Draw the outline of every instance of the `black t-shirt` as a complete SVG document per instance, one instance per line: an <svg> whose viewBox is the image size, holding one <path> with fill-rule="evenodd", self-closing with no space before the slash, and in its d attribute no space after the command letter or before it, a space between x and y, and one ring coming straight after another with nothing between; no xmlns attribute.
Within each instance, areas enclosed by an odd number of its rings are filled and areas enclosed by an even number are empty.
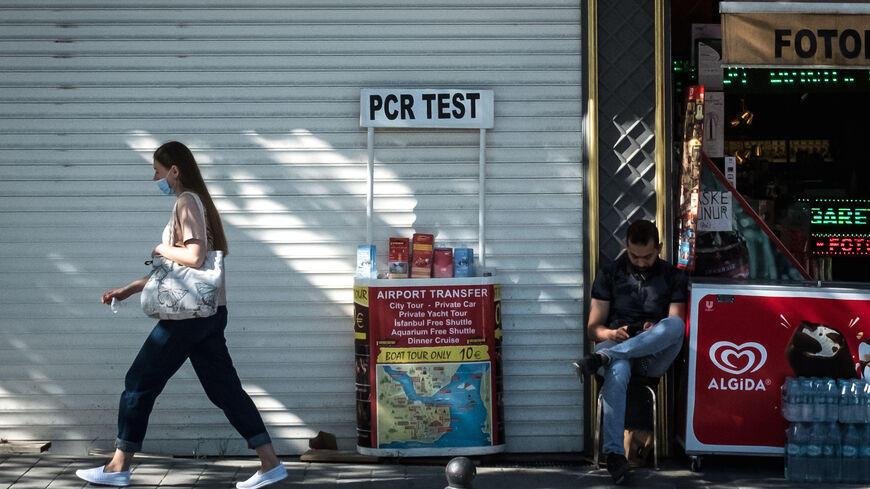
<svg viewBox="0 0 870 489"><path fill-rule="evenodd" d="M614 262L603 268L594 281L591 292L591 298L610 302L610 307L606 327L615 329L623 325L646 321L657 322L668 316L669 307L671 303L687 302L688 296L686 274L667 262L658 258L645 277L634 273L627 255L623 254Z"/></svg>

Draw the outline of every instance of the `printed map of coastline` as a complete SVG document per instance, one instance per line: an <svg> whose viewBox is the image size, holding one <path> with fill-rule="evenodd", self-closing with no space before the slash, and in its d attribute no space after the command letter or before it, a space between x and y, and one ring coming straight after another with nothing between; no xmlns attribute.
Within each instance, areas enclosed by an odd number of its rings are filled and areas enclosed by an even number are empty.
<svg viewBox="0 0 870 489"><path fill-rule="evenodd" d="M436 448L482 446L492 446L492 418L490 409L492 392L490 364L485 363L408 364L377 365L378 417L378 448Z"/></svg>

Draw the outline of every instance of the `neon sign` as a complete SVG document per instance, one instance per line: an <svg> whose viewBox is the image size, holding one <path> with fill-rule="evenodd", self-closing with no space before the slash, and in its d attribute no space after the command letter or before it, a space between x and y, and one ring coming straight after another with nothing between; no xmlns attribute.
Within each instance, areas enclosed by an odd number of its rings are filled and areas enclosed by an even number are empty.
<svg viewBox="0 0 870 489"><path fill-rule="evenodd" d="M817 206L811 207L811 223L816 225L821 224L846 225L850 226L854 225L865 226L868 224L868 215L870 215L870 208L865 207L836 205L836 207L825 207Z"/></svg>
<svg viewBox="0 0 870 489"><path fill-rule="evenodd" d="M811 234L809 242L809 252L814 255L864 256L870 256L870 234Z"/></svg>
<svg viewBox="0 0 870 489"><path fill-rule="evenodd" d="M831 224L836 225L867 225L870 214L870 201L854 199L816 199L811 201L802 199L802 201L810 202L811 220L811 224L816 225L820 224L825 225Z"/></svg>
<svg viewBox="0 0 870 489"><path fill-rule="evenodd" d="M858 256L870 256L870 200L862 199L799 199L809 205L811 221L809 248L809 253L815 255Z"/></svg>

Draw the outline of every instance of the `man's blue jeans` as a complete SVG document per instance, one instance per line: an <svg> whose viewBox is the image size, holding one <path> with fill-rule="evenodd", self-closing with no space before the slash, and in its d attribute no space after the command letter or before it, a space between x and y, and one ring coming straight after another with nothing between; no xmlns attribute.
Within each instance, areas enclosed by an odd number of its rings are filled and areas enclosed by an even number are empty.
<svg viewBox="0 0 870 489"><path fill-rule="evenodd" d="M118 420L118 434L115 447L125 452L137 452L141 450L151 412L155 401L172 375L189 359L209 399L222 410L235 429L246 439L249 448L253 449L271 442L259 412L251 399L243 389L227 348L224 333L227 322L227 309L222 305L213 317L182 320L161 320L153 329L127 373L125 380L125 390L120 397Z"/></svg>
<svg viewBox="0 0 870 489"><path fill-rule="evenodd" d="M602 389L603 407L603 427L604 431L603 452L608 453L625 454L624 443L624 425L627 387L632 373L652 377L659 377L664 375L681 349L685 332L685 323L680 317L668 316L650 329L618 344L610 340L602 342L595 346L595 351L605 354L609 359L609 364L602 367L599 371L605 378Z"/></svg>

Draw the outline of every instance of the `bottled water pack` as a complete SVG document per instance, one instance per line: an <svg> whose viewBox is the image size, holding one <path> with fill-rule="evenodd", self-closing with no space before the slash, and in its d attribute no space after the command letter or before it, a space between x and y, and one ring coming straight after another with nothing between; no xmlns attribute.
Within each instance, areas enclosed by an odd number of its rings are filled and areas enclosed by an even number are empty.
<svg viewBox="0 0 870 489"><path fill-rule="evenodd" d="M782 387L782 415L791 422L786 432L785 459L785 475L788 480L798 482L831 482L870 483L870 383L856 379L802 378L788 377Z"/></svg>
<svg viewBox="0 0 870 489"><path fill-rule="evenodd" d="M804 377L794 378L788 377L782 387L782 413L785 419L791 422L826 422L855 423L859 424L870 423L870 385L863 380L855 379L810 378Z"/></svg>

